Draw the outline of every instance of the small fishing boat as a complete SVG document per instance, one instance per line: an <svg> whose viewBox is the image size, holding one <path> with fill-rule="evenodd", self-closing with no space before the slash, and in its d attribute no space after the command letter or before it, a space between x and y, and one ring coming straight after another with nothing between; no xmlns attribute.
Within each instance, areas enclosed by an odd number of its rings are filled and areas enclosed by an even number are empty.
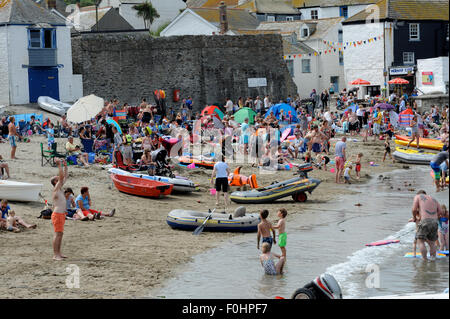
<svg viewBox="0 0 450 319"><path fill-rule="evenodd" d="M396 147L396 151L392 154L395 160L401 162L410 164L429 165L435 153L427 152L423 150L400 148L401 147Z"/></svg>
<svg viewBox="0 0 450 319"><path fill-rule="evenodd" d="M307 199L306 191L310 193L322 182L320 180L312 178L305 178L300 176L285 181L283 182L275 183L269 186L248 191L239 191L231 193L230 198L233 202L240 203L256 204L261 203L269 203L284 197L291 196L296 202L305 202Z"/></svg>
<svg viewBox="0 0 450 319"><path fill-rule="evenodd" d="M443 148L444 144L440 140L427 138L419 138L419 147L429 149L440 150ZM395 138L395 143L399 145L407 146L409 142L411 139L411 137L400 135L395 135L396 139ZM410 146L412 147L416 147L417 149L417 143L415 139L411 144Z"/></svg>
<svg viewBox="0 0 450 319"><path fill-rule="evenodd" d="M123 175L111 174L111 178L116 188L120 191L125 193L139 196L155 198L159 198L165 195L169 195L172 191L173 185L168 184L142 178L138 177L130 176Z"/></svg>
<svg viewBox="0 0 450 319"><path fill-rule="evenodd" d="M11 201L21 201L25 202L32 201L39 201L39 194L43 186L42 184L36 184L7 180L0 180L0 199L5 199Z"/></svg>
<svg viewBox="0 0 450 319"><path fill-rule="evenodd" d="M176 176L176 178L172 178L161 176L155 176L144 174L132 173L121 169L115 168L108 169L108 173L112 174L137 177L149 180L151 180L173 185L173 191L182 192L190 192L195 191L195 184L191 180Z"/></svg>
<svg viewBox="0 0 450 319"><path fill-rule="evenodd" d="M70 104L64 103L47 96L40 96L38 99L38 105L43 109L49 112L60 115L61 116L65 114L71 106Z"/></svg>
<svg viewBox="0 0 450 319"><path fill-rule="evenodd" d="M231 214L212 213L211 218L207 220L204 230L209 231L236 232L253 232L257 231L257 226L260 221L259 214L255 213L247 214L241 217L235 217ZM193 230L202 225L205 220L211 213L179 209L176 209L169 212L167 219L167 224L174 229Z"/></svg>

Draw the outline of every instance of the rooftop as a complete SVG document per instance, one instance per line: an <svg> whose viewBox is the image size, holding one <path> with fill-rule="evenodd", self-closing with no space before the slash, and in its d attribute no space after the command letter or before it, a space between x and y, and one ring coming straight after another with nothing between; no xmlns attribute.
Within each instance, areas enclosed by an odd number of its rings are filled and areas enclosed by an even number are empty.
<svg viewBox="0 0 450 319"><path fill-rule="evenodd" d="M227 8L228 29L236 31L240 29L245 30L253 30L257 28L260 22L252 15L248 11L241 9ZM219 10L216 8L189 8L204 19L216 26L220 26L220 19Z"/></svg>
<svg viewBox="0 0 450 319"><path fill-rule="evenodd" d="M2 2L2 6L0 6L0 24L9 24L32 25L42 23L46 23L52 25L65 25L65 21L61 18L52 13L48 10L46 8L42 7L31 0L10 0L6 2Z"/></svg>

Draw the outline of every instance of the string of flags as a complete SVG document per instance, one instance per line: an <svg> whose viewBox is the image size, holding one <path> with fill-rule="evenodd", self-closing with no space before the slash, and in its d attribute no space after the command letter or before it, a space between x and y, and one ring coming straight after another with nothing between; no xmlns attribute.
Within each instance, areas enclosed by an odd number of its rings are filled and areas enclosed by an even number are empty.
<svg viewBox="0 0 450 319"><path fill-rule="evenodd" d="M284 56L284 59L288 59L305 56L316 56L324 54L329 54L337 52L342 52L348 49L359 46L364 45L378 41L382 39L383 35L378 36L374 37L364 40L359 41L339 42L328 41L324 40L323 43L329 47L327 49L312 53L304 54L296 54Z"/></svg>

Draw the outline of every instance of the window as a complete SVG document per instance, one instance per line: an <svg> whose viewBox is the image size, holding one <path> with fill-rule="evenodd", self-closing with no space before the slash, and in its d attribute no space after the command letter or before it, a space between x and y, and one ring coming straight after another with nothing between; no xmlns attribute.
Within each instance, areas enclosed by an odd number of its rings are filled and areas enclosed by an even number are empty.
<svg viewBox="0 0 450 319"><path fill-rule="evenodd" d="M409 24L409 40L412 41L420 41L420 33L419 24L417 23L413 23Z"/></svg>
<svg viewBox="0 0 450 319"><path fill-rule="evenodd" d="M52 49L56 48L56 34L55 29L29 29L29 48L40 49Z"/></svg>
<svg viewBox="0 0 450 319"><path fill-rule="evenodd" d="M414 52L403 52L403 63L406 65L410 64L414 64L415 62L414 56Z"/></svg>
<svg viewBox="0 0 450 319"><path fill-rule="evenodd" d="M343 30L338 30L338 42L341 43L343 42Z"/></svg>
<svg viewBox="0 0 450 319"><path fill-rule="evenodd" d="M318 10L311 10L311 19L318 19Z"/></svg>
<svg viewBox="0 0 450 319"><path fill-rule="evenodd" d="M311 73L310 60L311 59L302 59L302 73Z"/></svg>
<svg viewBox="0 0 450 319"><path fill-rule="evenodd" d="M291 16L287 16L286 19L286 21L294 21L294 18Z"/></svg>
<svg viewBox="0 0 450 319"><path fill-rule="evenodd" d="M40 48L41 46L41 41L40 30L30 30L29 34L30 38L30 42L29 47L32 48Z"/></svg>
<svg viewBox="0 0 450 319"><path fill-rule="evenodd" d="M368 86L366 87L367 89L367 94L372 97L381 95L381 91L380 86Z"/></svg>
<svg viewBox="0 0 450 319"><path fill-rule="evenodd" d="M275 16L267 16L267 21L270 22L275 22Z"/></svg>
<svg viewBox="0 0 450 319"><path fill-rule="evenodd" d="M348 6L341 6L340 9L340 16L346 18L348 17Z"/></svg>
<svg viewBox="0 0 450 319"><path fill-rule="evenodd" d="M305 38L309 36L309 29L306 27L302 29L302 31L301 35L304 39Z"/></svg>
<svg viewBox="0 0 450 319"><path fill-rule="evenodd" d="M344 59L343 52L341 51L339 51L339 65L342 65L340 66L344 65Z"/></svg>
<svg viewBox="0 0 450 319"><path fill-rule="evenodd" d="M292 78L293 76L294 78L294 61L292 60L286 60L286 64L289 72Z"/></svg>

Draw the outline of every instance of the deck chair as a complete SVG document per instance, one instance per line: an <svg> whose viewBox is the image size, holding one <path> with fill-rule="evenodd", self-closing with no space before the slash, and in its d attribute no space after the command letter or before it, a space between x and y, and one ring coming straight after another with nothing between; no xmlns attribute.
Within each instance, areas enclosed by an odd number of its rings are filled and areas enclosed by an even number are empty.
<svg viewBox="0 0 450 319"><path fill-rule="evenodd" d="M125 165L123 161L123 157L121 152L117 150L114 153L115 158L115 162L114 166L123 170L130 171L136 171L139 169L139 165Z"/></svg>
<svg viewBox="0 0 450 319"><path fill-rule="evenodd" d="M52 165L50 166L55 166L55 158L66 158L66 154L61 154L57 152L57 144L56 142L52 144L52 149L50 150L44 150L44 148L43 143L40 143L41 153L41 166L48 164Z"/></svg>

